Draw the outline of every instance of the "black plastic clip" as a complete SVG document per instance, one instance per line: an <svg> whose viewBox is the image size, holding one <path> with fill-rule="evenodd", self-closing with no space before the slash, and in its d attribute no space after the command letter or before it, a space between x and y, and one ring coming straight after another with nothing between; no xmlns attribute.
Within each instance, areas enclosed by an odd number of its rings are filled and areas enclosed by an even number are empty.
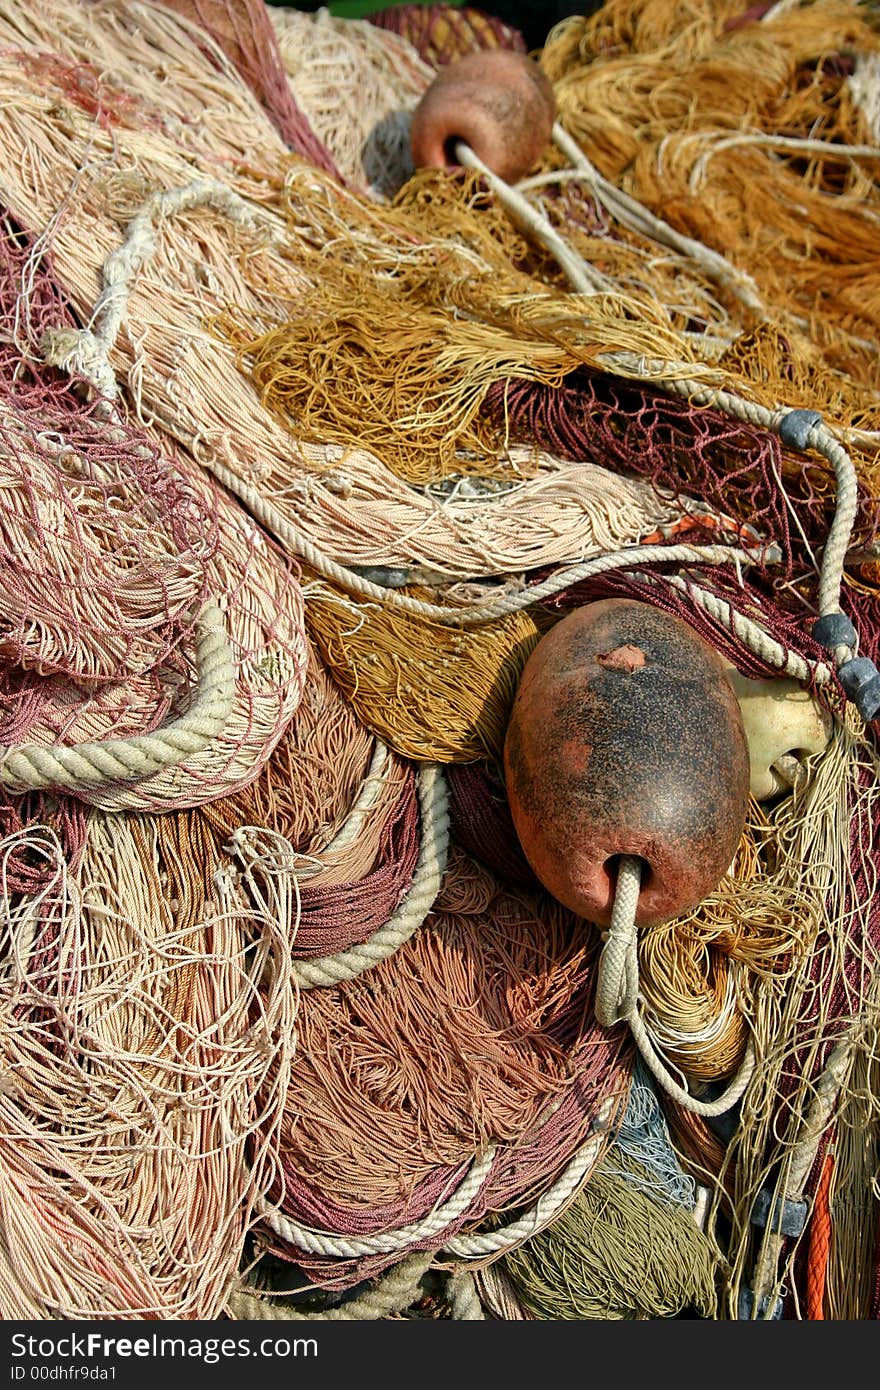
<svg viewBox="0 0 880 1390"><path fill-rule="evenodd" d="M780 437L785 444L804 452L808 447L808 436L811 430L822 422L822 417L819 412L798 408L790 410L780 421L778 427Z"/></svg>
<svg viewBox="0 0 880 1390"><path fill-rule="evenodd" d="M759 1191L753 1205L750 1219L752 1224L759 1227L767 1227L775 1233L787 1236L799 1236L805 1228L808 1212L808 1203L777 1196L774 1201L769 1190L765 1188Z"/></svg>
<svg viewBox="0 0 880 1390"><path fill-rule="evenodd" d="M855 704L864 721L869 722L880 714L880 673L873 661L864 657L857 657L839 666L837 675L847 695Z"/></svg>
<svg viewBox="0 0 880 1390"><path fill-rule="evenodd" d="M838 646L843 645L853 648L857 640L856 630L847 615L839 611L826 614L815 621L811 630L813 638L827 649L832 651Z"/></svg>

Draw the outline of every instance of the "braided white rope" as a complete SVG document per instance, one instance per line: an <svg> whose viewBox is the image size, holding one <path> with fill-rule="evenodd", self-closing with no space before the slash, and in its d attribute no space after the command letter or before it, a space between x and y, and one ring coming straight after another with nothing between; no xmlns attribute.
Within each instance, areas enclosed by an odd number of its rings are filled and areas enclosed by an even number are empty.
<svg viewBox="0 0 880 1390"><path fill-rule="evenodd" d="M366 1236L344 1236L318 1230L295 1223L283 1213L263 1205L260 1213L267 1225L287 1242L310 1254L351 1258L374 1254L398 1252L420 1242L432 1239L465 1213L484 1186L493 1164L498 1149L491 1145L480 1157L474 1160L465 1178L450 1198L419 1221L391 1231L381 1232Z"/></svg>
<svg viewBox="0 0 880 1390"><path fill-rule="evenodd" d="M358 835L368 812L377 801L393 766L389 756L389 749L376 737L371 762L357 795L342 825L332 839L325 847L321 854L326 855L331 851L336 852L348 847Z"/></svg>
<svg viewBox="0 0 880 1390"><path fill-rule="evenodd" d="M422 766L419 775L419 798L421 814L421 842L412 884L405 898L385 924L364 942L336 955L314 959L300 959L292 962L292 975L299 987L307 989L319 986L334 986L354 978L373 966L389 958L422 925L436 898L445 869L449 834L448 796L441 770L435 763Z"/></svg>
<svg viewBox="0 0 880 1390"><path fill-rule="evenodd" d="M715 1117L725 1113L739 1101L746 1090L755 1068L754 1048L750 1039L739 1070L721 1096L712 1101L702 1101L694 1097L675 1081L655 1050L648 1031L638 1011L638 966L636 916L643 863L637 856L621 856L611 922L599 960L595 1008L596 1020L605 1028L620 1022L627 1023L645 1064L664 1091L686 1110L706 1118Z"/></svg>
<svg viewBox="0 0 880 1390"><path fill-rule="evenodd" d="M222 613L216 603L208 602L197 619L196 662L199 682L190 711L151 733L130 738L88 742L69 746L44 746L29 744L0 747L0 783L7 791L18 792L43 789L73 792L110 782L142 780L165 768L173 767L205 749L222 731L232 708L235 690L235 664L227 639Z"/></svg>
<svg viewBox="0 0 880 1390"><path fill-rule="evenodd" d="M479 1258L512 1249L545 1228L568 1204L588 1177L599 1157L606 1140L606 1131L617 1102L617 1097L607 1097L600 1108L594 1123L594 1133L580 1148L555 1182L524 1215L499 1229L454 1237L443 1248L445 1252L464 1259Z"/></svg>
<svg viewBox="0 0 880 1390"><path fill-rule="evenodd" d="M731 633L746 649L786 675L803 683L814 681L821 686L832 681L833 671L827 662L809 660L791 648L787 649L756 621L735 609L729 601L698 585L689 577L674 575L657 575L632 571L631 578L657 586L666 585L688 595L696 605L728 629Z"/></svg>
<svg viewBox="0 0 880 1390"><path fill-rule="evenodd" d="M637 939L635 921L641 884L642 862L637 856L625 855L620 859L610 926L604 937L604 945L599 959L594 1010L597 1021L602 1027L609 1028L629 1017L636 1007L638 987Z"/></svg>

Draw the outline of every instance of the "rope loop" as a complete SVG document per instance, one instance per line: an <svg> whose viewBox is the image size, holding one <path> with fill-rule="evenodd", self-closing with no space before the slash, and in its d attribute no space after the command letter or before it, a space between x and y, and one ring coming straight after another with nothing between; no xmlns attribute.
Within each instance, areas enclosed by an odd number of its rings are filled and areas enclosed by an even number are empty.
<svg viewBox="0 0 880 1390"><path fill-rule="evenodd" d="M0 747L0 787L13 793L46 790L74 793L110 783L142 781L165 769L177 766L204 749L222 732L233 706L236 674L234 659L228 643L223 615L216 601L206 604L197 620L196 652L197 684L195 697L188 712L151 733L126 739L92 741L70 746L47 746L28 744Z"/></svg>

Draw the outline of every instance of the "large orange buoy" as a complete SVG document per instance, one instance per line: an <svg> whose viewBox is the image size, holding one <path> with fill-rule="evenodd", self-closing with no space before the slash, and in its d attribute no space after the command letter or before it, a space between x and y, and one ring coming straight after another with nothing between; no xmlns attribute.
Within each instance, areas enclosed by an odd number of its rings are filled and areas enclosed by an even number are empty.
<svg viewBox="0 0 880 1390"><path fill-rule="evenodd" d="M518 688L506 736L504 757L508 797L519 840L535 873L551 894L581 916L606 927L610 922L619 857L636 855L644 861L636 924L663 922L696 905L715 887L729 867L745 825L749 792L749 751L740 708L719 654L679 618L635 600L610 599L589 604L567 615L543 637L527 663Z"/></svg>
<svg viewBox="0 0 880 1390"><path fill-rule="evenodd" d="M413 112L410 133L411 151L415 167L451 168L458 163L454 149L458 142L466 143L492 171L507 182L519 180L534 166L549 140L557 111L552 85L537 63L521 53L497 49L471 53L441 69Z"/></svg>

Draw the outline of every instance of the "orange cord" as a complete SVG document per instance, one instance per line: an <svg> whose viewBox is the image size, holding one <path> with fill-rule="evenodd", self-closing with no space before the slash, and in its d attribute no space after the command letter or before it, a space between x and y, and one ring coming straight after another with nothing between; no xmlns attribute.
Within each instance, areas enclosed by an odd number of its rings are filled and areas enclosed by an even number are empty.
<svg viewBox="0 0 880 1390"><path fill-rule="evenodd" d="M824 1320L824 1299L827 1269L829 1261L831 1241L830 1186L833 1167L833 1156L831 1150L825 1155L815 1196L811 1221L807 1265L807 1320Z"/></svg>

